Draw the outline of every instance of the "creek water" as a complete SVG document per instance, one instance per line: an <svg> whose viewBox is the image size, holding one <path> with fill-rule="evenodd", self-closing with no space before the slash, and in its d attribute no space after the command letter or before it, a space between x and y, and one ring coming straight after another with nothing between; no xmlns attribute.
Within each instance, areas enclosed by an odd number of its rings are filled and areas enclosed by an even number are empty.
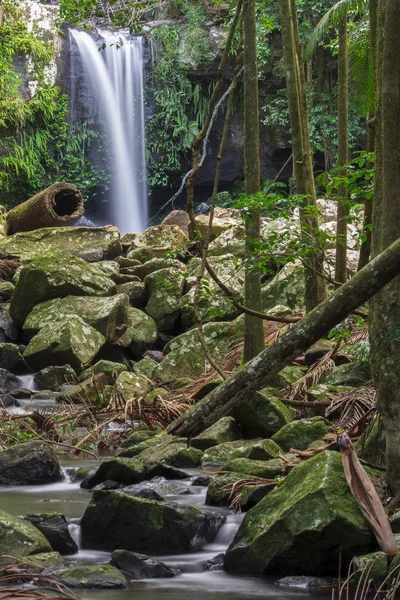
<svg viewBox="0 0 400 600"><path fill-rule="evenodd" d="M99 107L99 120L103 129L104 138L103 143L109 146L108 150L111 178L111 193L107 205L109 222L117 226L122 233L144 231L147 221L147 195L145 153L145 143L143 63L143 37L133 36L127 32L96 29L90 33L84 31L70 30L71 45L76 51L71 53L70 72L71 81L78 80L78 86L73 86L71 102L80 95L79 82L89 83L91 98ZM76 74L83 71L84 79L77 78Z"/></svg>

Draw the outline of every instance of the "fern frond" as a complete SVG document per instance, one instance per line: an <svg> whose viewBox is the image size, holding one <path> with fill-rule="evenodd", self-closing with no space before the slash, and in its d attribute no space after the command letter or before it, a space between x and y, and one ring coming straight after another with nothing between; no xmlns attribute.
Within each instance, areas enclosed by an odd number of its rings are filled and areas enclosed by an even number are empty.
<svg viewBox="0 0 400 600"><path fill-rule="evenodd" d="M368 6L368 0L340 0L327 11L315 28L308 41L305 52L305 58L307 59L315 50L317 46L326 36L330 28L334 25L338 23L340 19L349 15L350 14L355 15L364 13Z"/></svg>
<svg viewBox="0 0 400 600"><path fill-rule="evenodd" d="M350 100L363 115L373 112L375 103L374 82L372 55L370 43L369 26L368 20L364 19L349 39L349 47L348 51L349 61L349 86Z"/></svg>

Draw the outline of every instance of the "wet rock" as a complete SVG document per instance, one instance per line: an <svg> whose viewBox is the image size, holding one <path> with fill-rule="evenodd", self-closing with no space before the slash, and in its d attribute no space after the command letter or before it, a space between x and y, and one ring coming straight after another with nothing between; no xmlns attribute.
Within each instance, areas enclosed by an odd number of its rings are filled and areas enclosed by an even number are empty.
<svg viewBox="0 0 400 600"><path fill-rule="evenodd" d="M225 517L209 511L202 511L196 507L170 503L159 503L131 496L118 491L100 491L93 494L91 502L85 512L81 522L82 536L84 547L108 550L123 549L146 553L169 554L184 552L197 548L214 539L221 525L225 522Z"/></svg>
<svg viewBox="0 0 400 600"><path fill-rule="evenodd" d="M34 383L37 389L42 390L47 390L56 391L59 387L65 383L73 385L79 382L75 372L70 365L66 364L66 365L46 367L34 375Z"/></svg>
<svg viewBox="0 0 400 600"><path fill-rule="evenodd" d="M114 296L101 298L69 296L65 298L59 298L43 302L34 307L25 320L23 331L25 337L28 341L43 328L48 325L53 325L62 319L78 316L86 323L104 336L110 343L115 343L125 331L129 325L129 303L126 294L118 294Z"/></svg>
<svg viewBox="0 0 400 600"><path fill-rule="evenodd" d="M190 231L190 219L189 215L186 211L182 210L173 210L165 217L160 226L171 225L175 225L179 227L187 238L191 238Z"/></svg>
<svg viewBox="0 0 400 600"><path fill-rule="evenodd" d="M111 555L111 564L115 566L119 569L128 574L130 578L135 579L171 578L179 574L179 570L173 568L160 561L155 560L146 555L127 551L128 550L114 550Z"/></svg>
<svg viewBox="0 0 400 600"><path fill-rule="evenodd" d="M160 442L142 451L142 452L136 457L148 465L162 464L165 463L171 466L179 468L195 468L200 465L203 454L201 450L192 447L188 447L186 442L171 442L169 439L167 440L160 439Z"/></svg>
<svg viewBox="0 0 400 600"><path fill-rule="evenodd" d="M293 576L282 578L275 582L275 586L276 585L284 587L301 588L332 588L336 583L334 579L329 578L325 578L306 576Z"/></svg>
<svg viewBox="0 0 400 600"><path fill-rule="evenodd" d="M7 394L2 394L0 398L0 406L4 408L9 408L14 406L19 407L20 403L14 398L11 395Z"/></svg>
<svg viewBox="0 0 400 600"><path fill-rule="evenodd" d="M118 374L131 370L127 366L121 363L115 362L111 360L99 360L98 362L84 371L79 375L79 380L84 381L93 375L98 373L102 373L107 376L108 380L112 383L114 374L120 375Z"/></svg>
<svg viewBox="0 0 400 600"><path fill-rule="evenodd" d="M232 417L223 417L214 424L199 435L192 439L191 444L193 447L201 450L205 450L211 447L216 446L225 442L233 441L241 439L242 435L242 432L240 428Z"/></svg>
<svg viewBox="0 0 400 600"><path fill-rule="evenodd" d="M156 374L156 378L161 380L170 382L185 377L192 377L200 374L210 369L210 366L207 361L199 339L197 330L192 330L176 337L167 344L164 349L166 356L159 366ZM203 328L205 340L215 360L217 360L224 356L233 343L239 340L243 334L243 327L244 321L240 317L232 322L224 322L206 323Z"/></svg>
<svg viewBox="0 0 400 600"><path fill-rule="evenodd" d="M25 363L22 357L18 346L14 344L10 343L0 343L0 367L7 370L11 371L15 373L19 373L26 372L27 368Z"/></svg>
<svg viewBox="0 0 400 600"><path fill-rule="evenodd" d="M136 458L130 458L118 457L107 461L103 462L92 476L87 479L87 487L90 489L108 480L110 480L127 485L141 481L145 478L147 472L144 464Z"/></svg>
<svg viewBox="0 0 400 600"><path fill-rule="evenodd" d="M75 220L76 221L71 221L68 226L79 227L96 227L96 226L92 221L87 218L83 216L82 216Z"/></svg>
<svg viewBox="0 0 400 600"><path fill-rule="evenodd" d="M224 559L225 553L221 553L209 560L204 564L204 570L207 571L223 571L224 569Z"/></svg>
<svg viewBox="0 0 400 600"><path fill-rule="evenodd" d="M283 471L286 464L283 459L279 458L264 461L262 460L253 460L245 458L236 458L228 461L224 466L224 470L229 471L242 473L253 476L267 479L271 479L283 473Z"/></svg>
<svg viewBox="0 0 400 600"><path fill-rule="evenodd" d="M15 324L9 312L9 303L4 305L0 305L0 341L5 342L9 341L13 342L17 341L19 336L19 332L18 328Z"/></svg>
<svg viewBox="0 0 400 600"><path fill-rule="evenodd" d="M142 264L139 264L134 270L134 274L138 276L140 279L144 280L146 276L154 272L162 269L171 268L177 269L178 271L182 271L186 268L184 264L178 260L174 259L160 258L154 258Z"/></svg>
<svg viewBox="0 0 400 600"><path fill-rule="evenodd" d="M230 572L257 575L272 573L314 575L325 573L336 572L338 555L341 548L344 565L348 563L354 555L369 551L373 540L372 532L357 503L349 492L343 471L340 453L325 451L294 468L286 477L283 483L270 493L247 513L233 541L227 550L225 564Z"/></svg>
<svg viewBox="0 0 400 600"><path fill-rule="evenodd" d="M383 552L375 552L355 557L353 564L354 579L359 580L361 576L361 572L364 572L368 571L368 579L373 579L375 584L381 584L386 578L388 574L388 567L389 567L387 554Z"/></svg>
<svg viewBox="0 0 400 600"><path fill-rule="evenodd" d="M85 565L64 572L60 574L61 581L68 587L86 589L98 588L103 589L118 589L127 588L128 584L124 575L115 567L108 565Z"/></svg>
<svg viewBox="0 0 400 600"><path fill-rule="evenodd" d="M3 556L13 556L22 559L33 554L51 552L52 548L47 540L39 530L29 522L23 519L18 518L4 511L0 511L0 565L7 561Z"/></svg>
<svg viewBox="0 0 400 600"><path fill-rule="evenodd" d="M61 471L57 457L52 447L44 442L37 440L33 440L25 443L15 445L8 449L0 452L0 484L17 486L28 485L38 485L56 482L62 479Z"/></svg>
<svg viewBox="0 0 400 600"><path fill-rule="evenodd" d="M57 324L44 326L32 339L24 352L23 357L27 364L34 370L42 369L46 366L64 365L69 364L78 374L85 367L90 364L106 341L104 336L87 324L79 317L62 318Z"/></svg>
<svg viewBox="0 0 400 600"><path fill-rule="evenodd" d="M275 484L271 483L272 484L258 485L257 486L251 485L246 485L241 489L241 493L240 506L242 511L247 511L254 507L259 502L271 491L275 488Z"/></svg>
<svg viewBox="0 0 400 600"><path fill-rule="evenodd" d="M118 341L119 345L125 348L127 348L134 358L140 359L147 348L151 348L157 339L158 335L157 325L153 319L142 311L131 306L128 310L128 327Z"/></svg>
<svg viewBox="0 0 400 600"><path fill-rule="evenodd" d="M162 501L166 495L185 495L188 491L188 487L182 484L178 484L175 482L167 480L165 477L153 477L150 481L146 481L123 488L124 492L135 496ZM151 498L150 495L143 494L143 492L151 492L159 497L155 497Z"/></svg>
<svg viewBox="0 0 400 600"><path fill-rule="evenodd" d="M17 377L4 368L0 368L0 394L6 393L12 390L19 388L21 385L21 380Z"/></svg>
<svg viewBox="0 0 400 600"><path fill-rule="evenodd" d="M45 228L15 234L0 241L0 256L12 256L24 262L33 260L38 257L70 254L80 256L89 262L110 259L122 253L119 231L116 227L110 226L92 228L82 227L67 227Z"/></svg>
<svg viewBox="0 0 400 600"><path fill-rule="evenodd" d="M253 460L268 460L276 458L280 454L281 449L276 443L269 439L263 440L256 439L251 441L239 440L232 442L226 442L217 446L212 447L205 451L202 460L202 466L218 466L222 467L230 460L238 458L247 458Z"/></svg>
<svg viewBox="0 0 400 600"><path fill-rule="evenodd" d="M150 430L146 430L139 429L141 430L134 431L129 435L127 439L123 442L121 446L125 448L128 448L142 442L147 440L155 436L157 432Z"/></svg>
<svg viewBox="0 0 400 600"><path fill-rule="evenodd" d="M22 325L28 315L36 305L47 300L72 296L110 296L116 293L116 286L110 279L99 271L96 267L77 257L71 256L67 257L49 258L38 258L24 267L21 271L10 304L10 314L17 325Z"/></svg>
<svg viewBox="0 0 400 600"><path fill-rule="evenodd" d="M0 283L0 298L2 298L4 302L5 302L9 301L11 297L15 287L10 281L4 281Z"/></svg>
<svg viewBox="0 0 400 600"><path fill-rule="evenodd" d="M207 203L203 202L199 204L196 211L196 214L201 215L208 215L210 211L211 210L209 205Z"/></svg>
<svg viewBox="0 0 400 600"><path fill-rule="evenodd" d="M51 514L27 514L24 518L29 521L42 532L45 537L49 542L54 551L58 552L63 555L75 554L78 550L78 546L71 536L68 527L66 519L64 515L57 513Z"/></svg>
<svg viewBox="0 0 400 600"><path fill-rule="evenodd" d="M192 482L192 486L207 487L212 480L212 478L211 476L201 475L202 476L195 477L195 478Z"/></svg>
<svg viewBox="0 0 400 600"><path fill-rule="evenodd" d="M131 248L127 255L128 258L138 259L142 262L146 262L152 258L163 258L166 251L185 249L189 243L188 239L182 231L177 225L162 225L149 227L142 233L137 235L134 240Z"/></svg>
<svg viewBox="0 0 400 600"><path fill-rule="evenodd" d="M152 359L154 362L159 363L162 361L165 356L163 353L163 352L155 350L149 350L145 352L144 357L148 357Z"/></svg>
<svg viewBox="0 0 400 600"><path fill-rule="evenodd" d="M288 451L292 448L300 450L304 450L314 441L321 438L328 433L328 427L324 418L320 417L313 417L309 419L303 419L291 422L286 425L275 434L273 435L272 440L276 442L284 451Z"/></svg>
<svg viewBox="0 0 400 600"><path fill-rule="evenodd" d="M293 419L294 411L283 403L279 396L279 392L273 388L264 388L249 398L247 398L234 410L233 415L242 428L246 436L253 437L270 437Z"/></svg>
<svg viewBox="0 0 400 600"><path fill-rule="evenodd" d="M147 275L144 281L148 295L148 299L145 310L148 315L153 318L159 330L169 332L173 331L180 313L180 301L183 294L185 279L180 271L173 268L165 268Z"/></svg>
<svg viewBox="0 0 400 600"><path fill-rule="evenodd" d="M120 488L120 484L118 482L111 480L107 480L97 485L93 488L94 491L101 490L115 490Z"/></svg>
<svg viewBox="0 0 400 600"><path fill-rule="evenodd" d="M251 479L251 476L239 473L228 473L230 474L219 475L213 479L208 486L206 500L206 505L217 506L229 506L233 499L231 492L231 486L236 483L247 479Z"/></svg>

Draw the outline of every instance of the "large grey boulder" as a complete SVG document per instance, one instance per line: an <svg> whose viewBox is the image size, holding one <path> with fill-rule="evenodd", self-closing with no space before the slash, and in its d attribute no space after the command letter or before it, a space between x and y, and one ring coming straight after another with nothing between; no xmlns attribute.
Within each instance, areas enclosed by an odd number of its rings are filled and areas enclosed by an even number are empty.
<svg viewBox="0 0 400 600"><path fill-rule="evenodd" d="M50 483L58 481L62 479L62 475L57 457L52 447L44 442L37 440L33 440L25 443L15 445L8 449L0 452L0 485L7 485L17 486L26 485L37 485Z"/></svg>
<svg viewBox="0 0 400 600"><path fill-rule="evenodd" d="M25 515L25 519L30 522L39 529L49 542L54 551L58 552L63 555L70 555L78 552L78 547L76 543L73 539L69 531L67 522L65 516L59 513L51 513L49 514L31 514Z"/></svg>
<svg viewBox="0 0 400 600"><path fill-rule="evenodd" d="M168 332L173 331L180 313L180 303L183 293L185 283L185 279L182 273L178 270L172 267L156 271L146 276L145 280L146 288L148 295L148 299L145 310L148 315L153 318L156 323L159 330Z"/></svg>
<svg viewBox="0 0 400 600"><path fill-rule="evenodd" d="M10 561L4 557L9 556L17 557L20 559L43 552L51 552L52 549L48 541L38 529L28 521L19 518L4 511L0 510L0 565Z"/></svg>

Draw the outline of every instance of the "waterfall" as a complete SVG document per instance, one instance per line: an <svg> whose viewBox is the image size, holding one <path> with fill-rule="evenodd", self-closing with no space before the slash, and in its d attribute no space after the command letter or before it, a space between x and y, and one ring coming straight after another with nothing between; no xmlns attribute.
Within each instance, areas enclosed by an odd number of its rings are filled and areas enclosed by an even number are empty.
<svg viewBox="0 0 400 600"><path fill-rule="evenodd" d="M100 122L107 137L111 159L110 169L112 178L109 202L109 216L111 223L117 226L122 232L139 232L146 228L147 221L147 193L145 159L145 140L143 86L143 38L106 30L97 30L97 41L87 32L74 30L70 30L70 39L77 47L85 76L89 82L91 91L98 105ZM80 92L75 89L74 93Z"/></svg>

